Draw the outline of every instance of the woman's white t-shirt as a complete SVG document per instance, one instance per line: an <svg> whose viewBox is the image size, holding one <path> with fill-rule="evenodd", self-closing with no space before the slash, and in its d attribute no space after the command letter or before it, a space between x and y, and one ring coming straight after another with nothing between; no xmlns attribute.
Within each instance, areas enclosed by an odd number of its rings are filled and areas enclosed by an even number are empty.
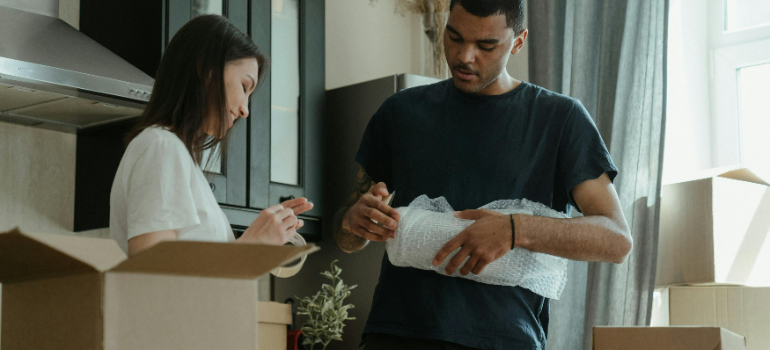
<svg viewBox="0 0 770 350"><path fill-rule="evenodd" d="M219 206L202 171L195 163L181 140L173 133L162 127L151 127L144 130L130 142L120 164L111 191L110 206L110 237L115 239L124 251L128 252L128 240L145 233L167 230L177 230L179 240L222 242L234 241L234 235L227 218Z"/></svg>

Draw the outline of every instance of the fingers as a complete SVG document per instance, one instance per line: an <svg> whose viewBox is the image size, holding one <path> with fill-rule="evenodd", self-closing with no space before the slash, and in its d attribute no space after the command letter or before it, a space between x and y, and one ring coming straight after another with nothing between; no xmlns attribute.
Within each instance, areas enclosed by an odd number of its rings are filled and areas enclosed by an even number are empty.
<svg viewBox="0 0 770 350"><path fill-rule="evenodd" d="M386 184L384 182L380 182L376 184L370 189L370 193L375 196L385 197L385 196L389 195Z"/></svg>
<svg viewBox="0 0 770 350"><path fill-rule="evenodd" d="M278 204L267 208L264 210L262 211L268 214L274 214L284 209L284 206L280 204Z"/></svg>
<svg viewBox="0 0 770 350"><path fill-rule="evenodd" d="M371 207L367 207L360 209L363 211L363 215L368 218L386 226L394 233L398 228L398 222L391 217L383 213L380 209Z"/></svg>
<svg viewBox="0 0 770 350"><path fill-rule="evenodd" d="M454 213L456 217L467 220L478 220L485 216L489 215L490 214L487 210L483 209L470 209Z"/></svg>
<svg viewBox="0 0 770 350"><path fill-rule="evenodd" d="M287 208L286 210L289 211L289 215L286 216L282 221L279 227L282 230L296 229L297 224L298 226L298 221L299 219L294 215L293 214L291 210Z"/></svg>
<svg viewBox="0 0 770 350"><path fill-rule="evenodd" d="M314 207L314 204L306 199L305 197L301 197L283 202L281 205L286 208L292 208L294 212L294 215L299 215L310 210Z"/></svg>
<svg viewBox="0 0 770 350"><path fill-rule="evenodd" d="M439 251L434 258L433 262L433 266L437 266L443 263L444 259L451 253L460 247L464 242L464 236L461 237L462 233L456 236L446 243Z"/></svg>
<svg viewBox="0 0 770 350"><path fill-rule="evenodd" d="M307 202L305 203L300 205L292 208L294 215L299 215L310 210L315 206L312 202Z"/></svg>
<svg viewBox="0 0 770 350"><path fill-rule="evenodd" d="M296 232L295 228L293 227L292 227L287 230L286 230L284 235L282 244L285 244L289 242L290 238L294 236Z"/></svg>
<svg viewBox="0 0 770 350"><path fill-rule="evenodd" d="M354 233L359 236L370 241L380 242L385 241L390 237L386 235L375 234L371 232L364 227L360 225L356 225L353 229Z"/></svg>
<svg viewBox="0 0 770 350"><path fill-rule="evenodd" d="M362 198L362 202L367 206L375 209L381 213L391 218L395 221L390 224L385 221L391 221L390 219L386 220L386 217L381 217L382 221L374 217L369 217L382 223L394 230L398 229L397 228L397 222L400 221L400 215L397 210L394 209L380 200L380 199L373 196L367 196Z"/></svg>
<svg viewBox="0 0 770 350"><path fill-rule="evenodd" d="M298 230L303 227L304 227L304 220L300 219L299 219L297 223L297 227L296 225L295 229Z"/></svg>
<svg viewBox="0 0 770 350"><path fill-rule="evenodd" d="M354 225L358 228L353 231L360 236L371 240L380 241L384 241L395 236L395 232L372 222L368 217L359 217L354 220ZM371 234L378 237L375 239L371 239L367 237L370 233Z"/></svg>
<svg viewBox="0 0 770 350"><path fill-rule="evenodd" d="M294 216L293 211L291 208L284 208L274 213L274 219L276 223L282 223L286 218L290 216Z"/></svg>
<svg viewBox="0 0 770 350"><path fill-rule="evenodd" d="M484 268L492 261L487 258L481 258L473 269L472 272L477 275L479 275L484 269Z"/></svg>
<svg viewBox="0 0 770 350"><path fill-rule="evenodd" d="M460 265L471 253L471 249L467 247L463 247L450 261L448 265L446 266L445 271L447 275L453 275L456 270Z"/></svg>
<svg viewBox="0 0 770 350"><path fill-rule="evenodd" d="M280 204L287 208L292 208L308 203L308 200L304 197L300 197L283 202Z"/></svg>
<svg viewBox="0 0 770 350"><path fill-rule="evenodd" d="M471 271L477 264L480 260L481 255L477 254L472 254L468 260L463 266L460 270L460 275L464 276L471 272Z"/></svg>

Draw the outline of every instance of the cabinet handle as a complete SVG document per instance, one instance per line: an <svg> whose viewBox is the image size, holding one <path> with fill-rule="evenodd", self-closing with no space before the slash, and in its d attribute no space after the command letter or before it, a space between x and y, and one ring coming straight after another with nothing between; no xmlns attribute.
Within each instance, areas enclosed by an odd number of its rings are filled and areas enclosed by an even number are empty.
<svg viewBox="0 0 770 350"><path fill-rule="evenodd" d="M214 192L216 188L216 185L213 183L209 183L210 187L212 192Z"/></svg>
<svg viewBox="0 0 770 350"><path fill-rule="evenodd" d="M291 195L287 196L283 196L279 198L280 203L282 203L286 201L295 199L295 196Z"/></svg>

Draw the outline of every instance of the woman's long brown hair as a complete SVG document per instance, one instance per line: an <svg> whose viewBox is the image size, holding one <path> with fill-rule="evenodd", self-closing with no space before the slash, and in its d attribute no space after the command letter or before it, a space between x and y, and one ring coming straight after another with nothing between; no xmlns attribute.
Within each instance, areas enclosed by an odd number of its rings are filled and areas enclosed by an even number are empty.
<svg viewBox="0 0 770 350"><path fill-rule="evenodd" d="M262 82L264 73L268 70L268 60L260 51L250 38L239 30L224 17L216 15L203 15L193 19L183 26L173 38L165 50L157 72L152 95L148 104L135 127L126 137L126 145L145 129L154 126L166 127L182 140L196 164L200 165L203 151L219 146L219 154L212 154L212 158L216 156L226 160L227 148L226 118L230 118L226 97L224 79L225 64L238 59L254 57L258 63L258 82ZM204 129L212 125L216 134L221 137L210 137Z"/></svg>

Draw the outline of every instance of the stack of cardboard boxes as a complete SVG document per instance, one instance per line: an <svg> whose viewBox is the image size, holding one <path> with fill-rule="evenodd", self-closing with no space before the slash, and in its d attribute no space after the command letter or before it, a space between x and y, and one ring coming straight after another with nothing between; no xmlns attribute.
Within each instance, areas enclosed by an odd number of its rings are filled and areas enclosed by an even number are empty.
<svg viewBox="0 0 770 350"><path fill-rule="evenodd" d="M712 326L721 327L745 337L747 350L770 350L770 185L747 169L739 169L696 180L667 185L662 188L662 196L656 281L657 288L654 298L652 326Z"/></svg>

